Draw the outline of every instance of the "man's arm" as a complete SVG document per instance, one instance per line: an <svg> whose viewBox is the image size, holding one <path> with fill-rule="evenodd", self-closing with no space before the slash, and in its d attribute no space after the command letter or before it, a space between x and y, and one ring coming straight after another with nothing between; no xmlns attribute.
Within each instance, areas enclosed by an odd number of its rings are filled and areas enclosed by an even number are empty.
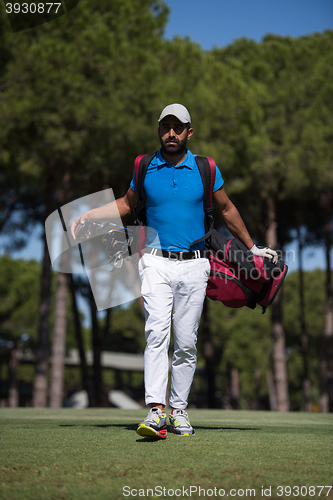
<svg viewBox="0 0 333 500"><path fill-rule="evenodd" d="M213 193L213 203L216 210L218 214L224 222L227 228L233 236L237 238L244 243L244 244L249 250L253 247L254 243L248 232L246 227L240 215L238 210L228 197L223 187Z"/></svg>
<svg viewBox="0 0 333 500"><path fill-rule="evenodd" d="M275 263L277 262L278 258L277 252L269 248L258 248L253 242L237 209L228 197L223 187L222 187L213 193L213 204L219 215L232 235L240 240L254 255L271 259Z"/></svg>
<svg viewBox="0 0 333 500"><path fill-rule="evenodd" d="M75 234L75 230L79 224L83 224L88 221L95 222L101 222L116 218L119 216L122 218L130 215L133 210L135 206L136 194L130 187L125 195L125 196L114 201L97 208L95 208L84 213L77 217L71 224L71 233L74 239L76 239Z"/></svg>

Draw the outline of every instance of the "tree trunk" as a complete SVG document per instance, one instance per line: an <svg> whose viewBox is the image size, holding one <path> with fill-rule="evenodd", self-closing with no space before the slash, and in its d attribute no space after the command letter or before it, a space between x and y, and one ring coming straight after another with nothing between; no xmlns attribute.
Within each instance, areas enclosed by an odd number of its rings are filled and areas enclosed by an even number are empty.
<svg viewBox="0 0 333 500"><path fill-rule="evenodd" d="M208 301L206 297L203 306L203 354L205 361L205 366L207 385L207 402L209 408L217 408L216 402L215 393L216 392L215 385L215 377L214 354L214 350L211 338L210 323L209 313L208 306Z"/></svg>
<svg viewBox="0 0 333 500"><path fill-rule="evenodd" d="M112 309L108 308L106 312L105 324L103 332L103 345L107 336L110 334L111 326Z"/></svg>
<svg viewBox="0 0 333 500"><path fill-rule="evenodd" d="M40 319L38 335L38 345L36 365L36 370L33 387L33 407L47 407L48 377L49 340L49 318L50 314L51 284L52 277L51 268L51 264L45 236L44 234L44 252L42 268L42 276L41 299L39 309L39 313Z"/></svg>
<svg viewBox="0 0 333 500"><path fill-rule="evenodd" d="M276 388L278 411L284 412L289 411L289 404L288 383L287 368L285 350L285 335L281 319L282 315L281 306L281 291L279 291L272 306L272 326L273 348L274 381Z"/></svg>
<svg viewBox="0 0 333 500"><path fill-rule="evenodd" d="M240 377L239 370L236 368L232 368L231 371L231 405L233 409L238 409L239 400L240 392Z"/></svg>
<svg viewBox="0 0 333 500"><path fill-rule="evenodd" d="M227 368L226 377L226 383L222 398L222 408L225 410L231 410L233 409L231 403L231 378L230 367Z"/></svg>
<svg viewBox="0 0 333 500"><path fill-rule="evenodd" d="M61 408L63 404L64 365L67 325L67 275L59 271L57 279L57 284L55 302L55 319L52 349L52 364L50 394L50 407L55 408ZM68 201L70 174L66 167L61 186L58 190L58 209ZM67 267L68 254L64 252L61 257L61 262L65 270ZM63 231L67 231L67 227L63 227Z"/></svg>
<svg viewBox="0 0 333 500"><path fill-rule="evenodd" d="M255 370L254 376L255 386L255 398L253 402L253 409L255 410L259 410L260 408L260 381L262 373L262 372L261 368L257 367Z"/></svg>
<svg viewBox="0 0 333 500"><path fill-rule="evenodd" d="M272 327L273 349L273 376L276 389L277 401L277 407L278 411L289 411L288 379L287 374L287 368L285 352L285 334L282 322L281 291L279 291L272 305ZM275 200L271 197L267 198L268 218L268 228L266 234L266 243L270 248L275 249L277 248L277 232L276 213Z"/></svg>
<svg viewBox="0 0 333 500"><path fill-rule="evenodd" d="M17 379L18 357L17 346L16 342L10 354L9 365L9 389L8 406L13 408L19 406L19 394L17 384Z"/></svg>
<svg viewBox="0 0 333 500"><path fill-rule="evenodd" d="M239 370L236 368L228 366L226 374L226 387L222 399L222 405L223 409L229 410L233 410L238 409L238 404L240 392L240 377Z"/></svg>
<svg viewBox="0 0 333 500"><path fill-rule="evenodd" d="M332 275L330 254L332 246L331 236L332 228L332 208L333 194L329 192L322 196L321 202L325 212L325 242L326 264L326 283L325 326L322 344L320 367L321 389L320 404L322 413L333 412L333 326L333 304L332 281Z"/></svg>
<svg viewBox="0 0 333 500"><path fill-rule="evenodd" d="M63 404L64 365L67 322L67 277L65 273L59 272L57 279L56 301L55 308L55 322L52 349L52 365L50 391L50 407L55 408L61 408Z"/></svg>
<svg viewBox="0 0 333 500"><path fill-rule="evenodd" d="M76 290L73 275L69 273L68 277L72 299L72 308L74 319L76 339L80 358L81 378L82 385L83 389L87 392L88 398L88 403L89 407L96 406L91 386L91 382L89 376L89 371L84 348L83 340L81 323L77 304L76 295Z"/></svg>
<svg viewBox="0 0 333 500"><path fill-rule="evenodd" d="M91 316L92 339L93 355L93 370L94 368L93 382L95 401L95 405L99 407L102 406L103 398L102 371L101 360L102 344L101 346L100 330L97 317L97 310L93 295L90 289L89 297L89 301Z"/></svg>
<svg viewBox="0 0 333 500"><path fill-rule="evenodd" d="M39 310L39 315L40 319L38 333L38 344L36 364L36 371L33 386L33 407L47 407L48 381L48 369L49 347L49 324L51 296L51 284L52 280L51 263L48 250L45 232L44 234L44 252L42 265L41 288L41 296ZM47 173L44 196L46 205L45 214L45 219L53 212L53 187L54 183L53 174L53 163L50 163Z"/></svg>
<svg viewBox="0 0 333 500"><path fill-rule="evenodd" d="M305 312L304 287L304 276L302 258L303 248L303 244L300 227L301 217L299 211L298 219L299 219L297 228L298 240L298 249L299 271L299 287L300 309L300 324L301 328L300 337L301 349L303 360L303 379L302 383L303 387L303 397L305 410L311 413L311 383L309 378L308 357L308 338L306 325Z"/></svg>
<svg viewBox="0 0 333 500"><path fill-rule="evenodd" d="M267 383L269 392L269 396L270 410L273 411L278 411L278 403L276 390L276 386L275 386L273 374L271 369L270 369L266 371L266 373Z"/></svg>

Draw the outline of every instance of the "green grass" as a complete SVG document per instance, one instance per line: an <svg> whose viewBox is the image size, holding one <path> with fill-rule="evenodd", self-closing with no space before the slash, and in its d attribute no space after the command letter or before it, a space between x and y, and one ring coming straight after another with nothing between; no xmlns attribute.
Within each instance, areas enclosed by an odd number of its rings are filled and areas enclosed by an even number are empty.
<svg viewBox="0 0 333 500"><path fill-rule="evenodd" d="M308 498L319 498L320 489L309 490L310 486L332 486L333 482L333 415L315 414L209 410L191 410L189 414L196 431L196 437L178 437L169 433L166 440L156 441L142 438L135 433L137 425L146 415L146 410L128 411L112 409L62 410L42 409L0 409L0 500L7 500L84 500L109 500L135 497L123 495L125 486L137 491L137 498L221 498L218 492L222 487L230 498ZM333 489L323 488L320 497L333 499ZM278 486L294 488L288 497L288 490L277 489ZM272 490L263 497L262 490L272 486ZM297 493L297 486L303 486L302 495ZM255 489L255 494L245 489Z"/></svg>

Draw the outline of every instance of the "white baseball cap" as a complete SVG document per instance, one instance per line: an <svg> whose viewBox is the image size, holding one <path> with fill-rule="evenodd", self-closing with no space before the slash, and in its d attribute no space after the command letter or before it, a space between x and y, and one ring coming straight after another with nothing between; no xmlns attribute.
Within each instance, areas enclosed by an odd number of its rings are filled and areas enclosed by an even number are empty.
<svg viewBox="0 0 333 500"><path fill-rule="evenodd" d="M189 113L186 107L180 104L177 103L166 106L162 111L158 121L160 122L162 119L169 115L172 115L179 119L182 123L191 123L191 118Z"/></svg>

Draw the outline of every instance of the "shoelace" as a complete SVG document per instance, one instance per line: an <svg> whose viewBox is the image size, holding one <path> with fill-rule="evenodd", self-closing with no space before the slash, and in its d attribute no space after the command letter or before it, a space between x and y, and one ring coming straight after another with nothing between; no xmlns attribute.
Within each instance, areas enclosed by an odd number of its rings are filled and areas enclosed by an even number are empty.
<svg viewBox="0 0 333 500"><path fill-rule="evenodd" d="M151 409L148 414L147 419L149 418L153 420L157 416L161 418L162 412L163 411L159 412L155 410L154 412L153 409Z"/></svg>
<svg viewBox="0 0 333 500"><path fill-rule="evenodd" d="M187 414L185 411L186 410L176 410L172 415L173 418L182 426L187 425L185 426L189 426L189 422L187 420L188 415Z"/></svg>

